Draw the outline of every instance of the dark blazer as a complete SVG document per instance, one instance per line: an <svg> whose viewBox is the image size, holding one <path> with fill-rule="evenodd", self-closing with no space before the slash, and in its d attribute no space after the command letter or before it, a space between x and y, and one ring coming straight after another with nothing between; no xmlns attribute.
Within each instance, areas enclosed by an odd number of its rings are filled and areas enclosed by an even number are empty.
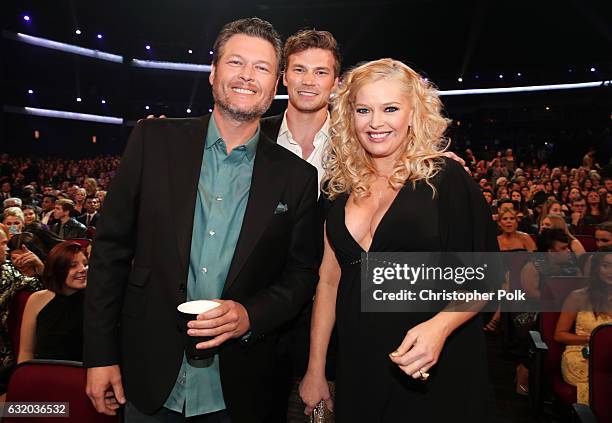
<svg viewBox="0 0 612 423"><path fill-rule="evenodd" d="M63 233L63 239L85 238L86 234L86 227L82 224L74 219L75 218L70 218L64 226ZM57 222L50 226L50 231L56 235L60 235L59 234L61 223L60 221L55 221Z"/></svg>
<svg viewBox="0 0 612 423"><path fill-rule="evenodd" d="M280 130L284 116L284 113L268 117L261 119L260 123L261 131L275 143L276 143Z"/></svg>
<svg viewBox="0 0 612 423"><path fill-rule="evenodd" d="M100 212L96 212L92 218L91 222L87 226L87 213L85 213L76 218L76 220L86 226L96 227L98 221L100 216Z"/></svg>
<svg viewBox="0 0 612 423"><path fill-rule="evenodd" d="M185 300L194 212L205 138L210 115L198 118L141 120L133 131L106 199L94 242L86 291L84 363L86 367L120 364L126 397L145 413L152 413L163 405L175 383L183 357L183 348L176 307ZM230 340L219 348L221 379L225 401L233 423L275 421L271 413L279 399L274 397L276 381L275 356L278 328L294 317L305 303L312 298L318 278L320 251L317 223L316 170L284 148L273 143L262 132L257 148L249 197L240 234L235 251L227 251L233 258L221 298L239 301L249 313L252 335L246 345L238 340ZM286 205L285 212L276 214L279 203Z"/></svg>

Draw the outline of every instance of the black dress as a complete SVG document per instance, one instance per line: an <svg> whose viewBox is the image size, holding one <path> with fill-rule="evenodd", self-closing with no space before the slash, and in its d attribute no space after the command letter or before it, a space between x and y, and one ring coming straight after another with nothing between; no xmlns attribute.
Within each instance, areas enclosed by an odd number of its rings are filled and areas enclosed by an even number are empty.
<svg viewBox="0 0 612 423"><path fill-rule="evenodd" d="M57 294L39 313L36 320L36 336L35 359L50 359L82 361L83 351L83 317L84 289L68 296Z"/></svg>
<svg viewBox="0 0 612 423"><path fill-rule="evenodd" d="M427 382L416 380L403 372L387 356L397 348L410 328L432 317L435 313L365 313L360 311L360 260L363 250L346 228L344 210L349 195L344 194L329 205L327 217L327 235L341 268L341 275L336 302L336 319L338 340L336 384L336 419L338 423L373 422L474 422L487 421L486 407L489 396L486 353L481 318L474 318L455 331L447 340L438 362L430 371L431 376ZM370 252L453 251L497 251L496 228L480 190L463 169L452 161L445 159L445 165L433 182L439 193L432 199L432 189L424 183L405 184L381 220L372 240Z"/></svg>

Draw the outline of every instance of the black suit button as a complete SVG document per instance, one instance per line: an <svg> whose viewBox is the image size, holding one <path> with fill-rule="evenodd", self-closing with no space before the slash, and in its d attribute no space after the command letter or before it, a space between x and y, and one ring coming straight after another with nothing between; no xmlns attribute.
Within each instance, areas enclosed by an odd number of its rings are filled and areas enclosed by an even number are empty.
<svg viewBox="0 0 612 423"><path fill-rule="evenodd" d="M179 291L182 292L186 292L186 285L184 284L180 284L179 287Z"/></svg>

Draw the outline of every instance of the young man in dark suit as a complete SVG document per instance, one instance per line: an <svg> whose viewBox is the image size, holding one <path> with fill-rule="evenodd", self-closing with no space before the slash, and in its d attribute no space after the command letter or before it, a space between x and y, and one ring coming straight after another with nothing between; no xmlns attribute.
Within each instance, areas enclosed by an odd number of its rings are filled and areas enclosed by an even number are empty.
<svg viewBox="0 0 612 423"><path fill-rule="evenodd" d="M213 114L193 119L150 119L139 122L133 132L106 199L91 258L85 306L85 339L84 362L88 370L87 392L98 411L113 415L120 404L126 404L125 421L176 421L197 415L202 422L281 422L285 417L273 414L278 410L276 392L279 381L276 373L277 329L293 318L313 295L318 276L321 238L317 207L317 171L259 131L259 118L268 108L276 92L281 54L280 38L269 23L253 17L226 24L216 40L210 81L215 101ZM198 344L198 348L219 348L208 364L192 366L185 357L176 307L185 300L216 299L221 305L190 322L189 335L215 337L210 341ZM174 204L171 208L159 201L160 192Z"/></svg>

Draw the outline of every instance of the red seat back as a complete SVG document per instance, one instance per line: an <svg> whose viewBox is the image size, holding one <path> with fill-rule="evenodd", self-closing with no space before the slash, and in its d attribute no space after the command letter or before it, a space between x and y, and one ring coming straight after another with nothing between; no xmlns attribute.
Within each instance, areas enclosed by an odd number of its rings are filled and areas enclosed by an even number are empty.
<svg viewBox="0 0 612 423"><path fill-rule="evenodd" d="M597 247L596 242L594 236L584 235L575 235L575 237L583 246L587 252L592 252L597 251Z"/></svg>
<svg viewBox="0 0 612 423"><path fill-rule="evenodd" d="M561 360L565 345L557 343L554 338L557 322L560 315L559 310L540 313L540 330L542 338L548 347L548 351L544 363L544 373L549 382L554 393L565 404L570 405L576 402L577 396L576 387L566 383L563 379L561 372ZM547 304L552 309L560 310L566 297L574 290L582 288L586 285L587 279L580 277L550 277L541 282L541 300L543 304Z"/></svg>
<svg viewBox="0 0 612 423"><path fill-rule="evenodd" d="M85 392L86 384L86 369L78 362L55 360L32 360L18 365L10 377L8 386L6 402L69 402L69 417L17 417L5 417L3 421L9 423L18 423L62 422L112 423L119 422L119 416L108 416L98 413L94 408Z"/></svg>
<svg viewBox="0 0 612 423"><path fill-rule="evenodd" d="M33 292L26 290L18 290L15 294L11 302L7 319L7 329L11 341L15 359L16 360L19 350L20 336L21 324L24 310L28 299Z"/></svg>
<svg viewBox="0 0 612 423"><path fill-rule="evenodd" d="M600 422L612 422L612 416L612 323L607 323L599 326L592 332L590 340L589 375L589 386L590 406L594 414Z"/></svg>

